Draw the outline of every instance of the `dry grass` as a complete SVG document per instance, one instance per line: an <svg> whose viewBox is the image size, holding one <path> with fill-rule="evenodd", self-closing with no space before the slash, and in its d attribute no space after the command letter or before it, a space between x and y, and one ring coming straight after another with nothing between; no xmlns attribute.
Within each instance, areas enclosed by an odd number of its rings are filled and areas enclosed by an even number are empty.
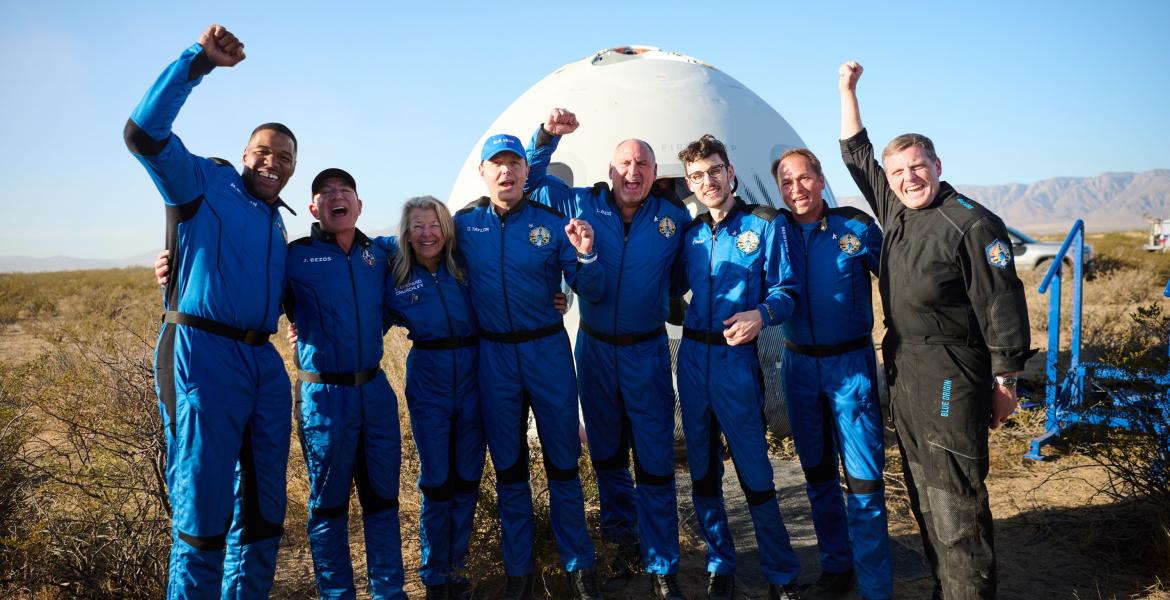
<svg viewBox="0 0 1170 600"><path fill-rule="evenodd" d="M1029 440L1044 428L1041 411L1022 412L1006 427L993 433L991 489L1006 598L1170 598L1164 583L1170 571L1165 529L1143 504L1103 494L1109 475L1065 441L1052 450L1059 460L1037 464L1021 459ZM141 339L153 344L159 296L146 268L61 274L0 275L0 453L0 478L15 471L4 469L13 453L27 459L75 434L47 410L73 397L74 409L97 423L107 416L101 409L114 386L109 365L102 365L97 357L141 355ZM1141 332L1132 316L1140 309L1165 304L1160 294L1170 272L1170 256L1142 253L1140 236L1110 234L1090 237L1101 268L1085 286L1084 358L1133 356L1136 348L1154 348L1144 358L1165 358L1165 333ZM45 534L52 521L95 509L95 505L59 482L26 476L11 486L25 507L0 516L0 592L39 597L101 594L102 586L61 588L60 582L71 581L48 556L53 549ZM416 488L418 465L402 393L407 342L401 330L387 335L383 365L398 396L403 440L400 512L408 594L420 598L423 590L417 579L419 494ZM288 472L288 513L274 597L301 598L316 594L305 532L308 484L299 442L293 437ZM502 574L493 475L489 462L481 486L468 575L492 591ZM533 450L533 488L538 514L536 557L548 597L564 597L547 515L547 492L537 451ZM886 480L892 535L916 537L895 448L887 456ZM1042 273L1025 273L1034 347L1046 346L1047 298L1035 293ZM360 507L351 502L351 549L360 590L365 582ZM598 531L597 499L589 463L581 460L590 528ZM1024 389L1038 399L1043 393L1043 352L1024 374ZM683 535L684 570L702 571L701 544ZM142 556L165 555L170 530L161 522L162 536ZM89 475L108 478L115 463L107 459L86 467ZM773 452L792 457L789 440L772 440ZM921 586L911 581L898 589L901 597L916 597ZM81 464L67 452L49 462L56 467ZM277 346L291 369L288 343L277 339ZM39 498L40 513L27 512L29 498ZM52 377L53 371L78 368L71 377ZM1061 349L1066 356L1069 340L1066 322ZM157 420L157 409L150 402L145 410ZM12 516L35 517L14 523ZM69 366L67 359L90 363Z"/></svg>

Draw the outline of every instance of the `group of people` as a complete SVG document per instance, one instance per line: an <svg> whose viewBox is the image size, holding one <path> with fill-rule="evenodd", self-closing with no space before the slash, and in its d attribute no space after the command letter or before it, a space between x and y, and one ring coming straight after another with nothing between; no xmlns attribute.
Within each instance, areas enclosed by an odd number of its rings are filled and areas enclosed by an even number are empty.
<svg viewBox="0 0 1170 600"><path fill-rule="evenodd" d="M126 123L125 143L152 176L166 203L165 316L156 353L156 381L167 444L167 482L174 515L168 597L264 597L271 588L286 507L285 482L293 406L288 377L270 339L282 312L294 326L298 431L310 481L308 532L319 593L332 599L355 596L347 531L351 485L361 505L371 595L405 599L398 512L400 449L397 400L380 366L384 332L395 324L409 331L405 394L420 463L420 577L429 599L471 598L471 583L463 575L486 450L494 464L505 576L501 599L532 599L534 523L529 475L528 414L534 414L548 486L553 535L573 598L596 599L645 571L651 598L680 600L678 530L673 458L674 390L665 323L683 325L677 383L696 516L707 549L708 599L734 598L736 557L721 492L725 446L740 477L771 599L818 597L856 589L867 599L891 598L893 589L883 484L884 449L873 343L870 275L878 275L888 332L882 347L905 475L940 599L994 598L996 576L987 492L987 429L1003 422L1015 408L1014 376L1029 355L1027 313L1003 224L996 216L939 180L941 166L930 140L914 133L894 139L877 162L860 120L856 96L860 64L841 65L842 156L876 216L825 204L822 164L808 149L788 149L772 166L787 211L745 203L735 195L735 169L722 142L707 134L679 152L688 188L707 211L695 217L672 191L656 186L657 163L651 143L630 138L615 147L607 183L575 189L547 172L560 138L580 127L572 111L554 108L526 147L512 134L491 135L483 145L479 169L488 193L453 215L431 196L407 200L396 237L369 238L355 227L363 206L352 174L329 168L313 178L310 236L287 243L279 194L296 170L297 138L280 123L264 123L252 131L239 173L226 161L192 155L170 129L180 107L206 74L244 60L243 43L215 24L162 73ZM782 381L819 544L822 575L810 588L797 588L800 567L780 514L765 434L763 381L754 343L763 328L778 325L785 336ZM619 549L603 586L586 522L579 464L578 403L581 408L600 499L602 539ZM580 296L580 327L573 354L562 321L562 280Z"/></svg>

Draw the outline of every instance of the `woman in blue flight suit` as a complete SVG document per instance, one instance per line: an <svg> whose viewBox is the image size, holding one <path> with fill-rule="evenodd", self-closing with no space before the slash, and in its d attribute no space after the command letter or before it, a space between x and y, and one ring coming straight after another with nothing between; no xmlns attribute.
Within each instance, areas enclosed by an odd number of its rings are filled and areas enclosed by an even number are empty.
<svg viewBox="0 0 1170 600"><path fill-rule="evenodd" d="M427 589L427 598L470 598L470 584L457 573L465 566L486 446L481 423L476 375L477 353L477 327L464 268L456 262L454 225L447 207L431 196L412 198L405 203L399 223L399 250L388 273L383 307L387 315L387 324L406 327L413 345L406 362L406 398L420 464L419 487L423 495L420 519L421 578Z"/></svg>

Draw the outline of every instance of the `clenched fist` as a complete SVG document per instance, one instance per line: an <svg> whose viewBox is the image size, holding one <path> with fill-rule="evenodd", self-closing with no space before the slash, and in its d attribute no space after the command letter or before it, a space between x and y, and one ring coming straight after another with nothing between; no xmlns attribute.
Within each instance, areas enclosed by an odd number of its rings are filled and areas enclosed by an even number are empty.
<svg viewBox="0 0 1170 600"><path fill-rule="evenodd" d="M860 64L851 60L842 64L839 68L839 91L844 92L855 91L857 83L864 70Z"/></svg>
<svg viewBox="0 0 1170 600"><path fill-rule="evenodd" d="M565 226L565 231L571 244L581 254L588 254L592 253L594 241L593 232L590 224L586 221L579 219L570 219L569 223Z"/></svg>
<svg viewBox="0 0 1170 600"><path fill-rule="evenodd" d="M580 126L574 113L564 108L554 108L550 112L546 121L543 125L544 130L548 133L554 135L566 135L575 131Z"/></svg>
<svg viewBox="0 0 1170 600"><path fill-rule="evenodd" d="M237 37L225 28L214 23L200 36L199 43L203 48L205 53L214 65L221 67L232 67L245 59L244 45Z"/></svg>

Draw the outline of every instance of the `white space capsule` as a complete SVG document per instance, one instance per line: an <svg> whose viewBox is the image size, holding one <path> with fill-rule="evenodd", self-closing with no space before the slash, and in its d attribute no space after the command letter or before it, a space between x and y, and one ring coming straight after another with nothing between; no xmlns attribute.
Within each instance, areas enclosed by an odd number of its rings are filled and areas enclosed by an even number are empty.
<svg viewBox="0 0 1170 600"><path fill-rule="evenodd" d="M709 132L725 144L738 178L737 194L748 202L784 207L769 166L787 148L806 146L786 120L754 92L723 72L695 58L646 46L630 46L607 49L554 71L517 98L474 143L448 197L454 211L487 193L477 169L481 145L490 134L510 133L526 143L554 106L573 110L581 124L577 131L562 138L548 172L579 188L609 180L608 167L616 144L629 138L645 139L654 149L658 165L658 180L669 179L694 214L706 211L687 191L677 153L692 141ZM758 348L768 396L766 408L770 429L780 435L789 433L778 374L783 341L776 327L766 329ZM676 355L682 328L669 327L672 356ZM576 337L577 317L575 308L565 319L572 340ZM834 206L831 190L825 189L825 200ZM676 425L676 438L682 440L681 427Z"/></svg>

